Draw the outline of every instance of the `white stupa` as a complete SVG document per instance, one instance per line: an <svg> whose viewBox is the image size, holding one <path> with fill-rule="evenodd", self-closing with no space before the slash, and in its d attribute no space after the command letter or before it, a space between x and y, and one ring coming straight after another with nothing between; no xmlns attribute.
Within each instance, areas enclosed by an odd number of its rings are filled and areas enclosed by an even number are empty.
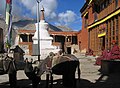
<svg viewBox="0 0 120 88"><path fill-rule="evenodd" d="M57 49L57 47L52 45L52 42L53 38L51 37L50 36L47 30L49 27L48 23L46 21L45 23L44 16L44 8L42 8L41 11L41 15L39 25L39 33L40 37L39 35L40 47L40 59L44 59L48 56L50 52L56 53L61 49ZM33 53L38 52L38 49L36 48L38 45L38 23L35 23L36 29L36 31L32 39L33 39L33 47L34 45L33 49Z"/></svg>

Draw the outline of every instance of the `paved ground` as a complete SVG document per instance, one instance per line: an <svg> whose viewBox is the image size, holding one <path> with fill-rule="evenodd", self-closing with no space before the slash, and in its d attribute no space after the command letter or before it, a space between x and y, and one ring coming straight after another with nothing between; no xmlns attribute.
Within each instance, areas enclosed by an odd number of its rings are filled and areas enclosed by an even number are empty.
<svg viewBox="0 0 120 88"><path fill-rule="evenodd" d="M118 73L107 75L103 75L98 71L100 68L101 67L97 66L94 65L95 61L95 57L89 57L81 56L80 61L81 75L81 79L80 83L77 79L77 88L120 88L120 73ZM19 88L31 88L31 81L27 79L27 78L22 70L20 70L20 72L19 70L17 74L18 84ZM8 77L7 75L1 75L0 78L0 88L9 88ZM53 88L66 88L62 86L61 78L63 77L55 75L54 76L54 81L55 79L54 83ZM42 80L40 86L39 84L39 88L45 88L45 75L46 74L42 75ZM77 78L77 71L76 73L76 80Z"/></svg>

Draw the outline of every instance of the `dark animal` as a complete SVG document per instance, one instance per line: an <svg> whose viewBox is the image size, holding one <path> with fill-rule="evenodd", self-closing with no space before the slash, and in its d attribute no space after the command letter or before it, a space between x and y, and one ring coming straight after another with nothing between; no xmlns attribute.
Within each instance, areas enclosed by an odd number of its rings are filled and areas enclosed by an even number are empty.
<svg viewBox="0 0 120 88"><path fill-rule="evenodd" d="M54 74L58 75L62 75L63 77L63 85L67 87L71 87L72 86L74 88L75 88L76 84L75 74L76 70L77 67L78 69L78 78L80 81L80 70L79 66L80 64L78 58L73 55L68 54L64 55L60 55L56 56L58 55L54 56L54 55L52 52L48 57L39 64L38 67L39 70L37 74L40 76L46 71L50 73L48 75L47 73L46 76L46 84L47 82L46 86L48 86L49 82L48 84L49 81L49 78L52 78L50 79L51 81L51 86L52 88L53 76L51 76ZM50 75L51 77L49 77L49 75L50 74L52 74Z"/></svg>
<svg viewBox="0 0 120 88"><path fill-rule="evenodd" d="M54 65L52 68L52 74L61 75L62 75L63 79L62 78L63 82L63 85L67 87L71 87L75 88L76 84L75 75L76 68L78 68L78 78L80 81L80 70L79 66L80 64L78 58L73 55L69 54L65 54L67 55L60 56L56 58L53 58L56 60L53 61Z"/></svg>
<svg viewBox="0 0 120 88"><path fill-rule="evenodd" d="M16 75L17 73L17 69L15 61L12 57L10 57L7 55L3 58L2 63L3 61L2 67L3 65L3 73L4 73L8 74L9 78L10 88L16 88L17 84L17 79Z"/></svg>

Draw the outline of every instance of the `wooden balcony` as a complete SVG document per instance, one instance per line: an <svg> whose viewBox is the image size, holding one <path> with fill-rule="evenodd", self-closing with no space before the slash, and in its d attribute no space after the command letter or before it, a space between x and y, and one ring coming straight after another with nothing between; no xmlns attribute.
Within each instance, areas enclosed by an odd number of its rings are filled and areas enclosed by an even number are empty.
<svg viewBox="0 0 120 88"><path fill-rule="evenodd" d="M61 46L61 43L59 42L53 42L52 45L57 46Z"/></svg>
<svg viewBox="0 0 120 88"><path fill-rule="evenodd" d="M115 12L116 7L115 6L115 2L113 2L105 8L100 12L98 16L98 20L99 20L105 17L109 14L113 12L114 10Z"/></svg>

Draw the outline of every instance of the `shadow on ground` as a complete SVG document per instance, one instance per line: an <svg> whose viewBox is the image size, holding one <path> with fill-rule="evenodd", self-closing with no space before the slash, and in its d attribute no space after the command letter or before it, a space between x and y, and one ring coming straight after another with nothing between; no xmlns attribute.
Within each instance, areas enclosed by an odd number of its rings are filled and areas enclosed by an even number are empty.
<svg viewBox="0 0 120 88"><path fill-rule="evenodd" d="M19 80L17 81L18 85L18 88L32 88L31 81L27 79L21 79L23 80ZM87 80L83 79L79 80L81 81L77 80L76 82L77 86L77 88L87 88L91 86L91 82ZM51 88L67 88L62 85L62 80L60 79L56 80L54 80L53 85L53 87ZM9 82L5 82L0 84L0 88L9 88ZM39 84L39 88L46 88L46 81L45 80L41 80L41 83ZM50 88L50 87L51 86L47 87Z"/></svg>
<svg viewBox="0 0 120 88"><path fill-rule="evenodd" d="M101 75L98 80L97 79L95 83L94 83L92 88L120 88L120 73L114 73L106 75Z"/></svg>
<svg viewBox="0 0 120 88"><path fill-rule="evenodd" d="M113 73L115 74L104 75L100 74L102 75L98 78L100 79L97 79L95 83L90 82L90 81L85 79L81 79L80 81L76 79L77 80L76 83L77 84L76 88L120 88L120 73ZM31 81L27 79L22 79L17 81L18 85L18 88L32 88L31 83ZM54 80L53 85L53 87L51 88L67 88L62 85L62 80L60 79L56 80ZM46 88L46 81L45 80L41 80L41 83L39 84L39 88ZM9 83L7 82L2 83L0 84L0 88L9 88Z"/></svg>

